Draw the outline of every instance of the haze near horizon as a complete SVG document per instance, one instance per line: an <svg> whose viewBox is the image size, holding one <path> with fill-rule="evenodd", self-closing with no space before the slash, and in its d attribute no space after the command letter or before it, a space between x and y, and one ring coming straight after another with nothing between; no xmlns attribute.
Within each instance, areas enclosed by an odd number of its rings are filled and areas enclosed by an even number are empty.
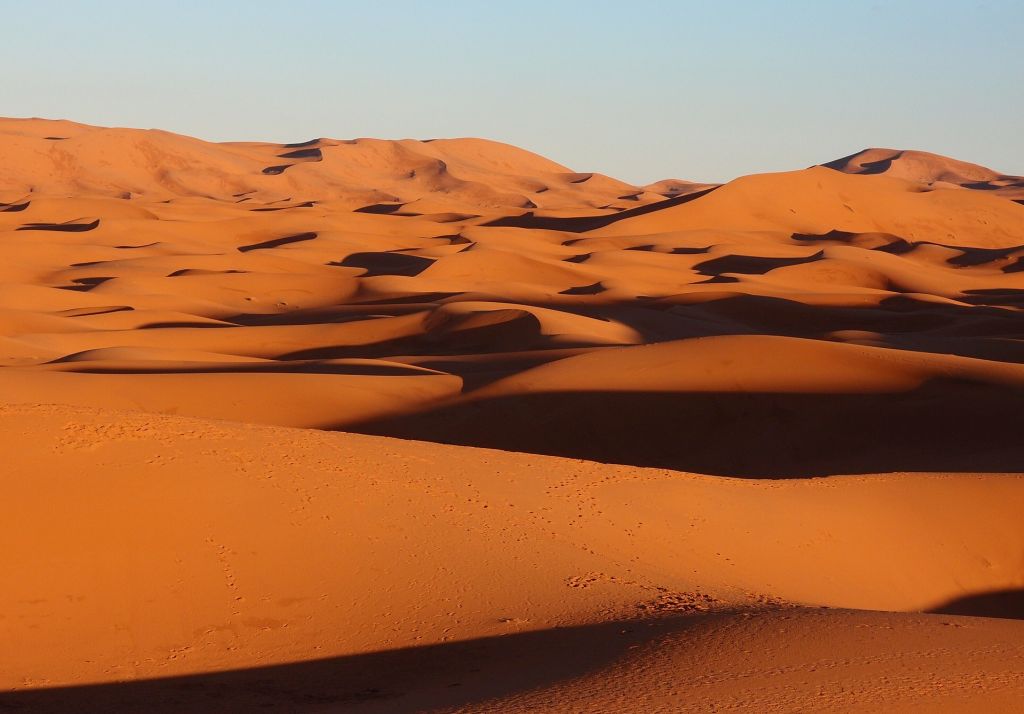
<svg viewBox="0 0 1024 714"><path fill-rule="evenodd" d="M878 3L792 2L781 6L749 0L698 4L583 2L522 2L512 11L494 5L464 1L427 4L400 0L386 4L297 0L283 9L275 3L130 2L107 0L80 7L46 0L7 8L8 36L0 56L10 71L0 115L67 119L99 125L165 129L215 141L249 140L295 142L315 137L431 138L477 136L524 147L580 171L599 171L639 185L668 177L718 182L746 174L797 169L872 147L925 150L989 166L1010 174L1024 174L1024 142L1013 118L1024 115L1024 93L1014 90L1024 72L1017 45L1024 30L1024 5L1010 0Z"/></svg>

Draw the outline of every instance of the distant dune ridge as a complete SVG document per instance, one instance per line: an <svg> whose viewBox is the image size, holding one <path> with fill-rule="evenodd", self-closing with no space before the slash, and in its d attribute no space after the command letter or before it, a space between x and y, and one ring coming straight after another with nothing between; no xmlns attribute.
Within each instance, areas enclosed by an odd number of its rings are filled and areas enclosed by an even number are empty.
<svg viewBox="0 0 1024 714"><path fill-rule="evenodd" d="M1024 177L1001 174L981 166L921 151L900 151L876 148L863 151L823 165L846 173L861 174L883 174L930 185L958 186L969 189L991 191L1000 196L1020 199L1024 198Z"/></svg>
<svg viewBox="0 0 1024 714"><path fill-rule="evenodd" d="M0 170L0 190L51 195L102 196L151 200L186 197L270 203L293 195L330 201L396 204L409 211L432 212L438 207L483 209L540 207L588 209L614 204L627 207L691 190L692 184L679 181L662 182L645 189L597 174L578 174L554 162L516 147L482 139L398 140L356 139L352 140L316 139L296 144L240 142L216 144L159 130L111 129L61 121L0 119L5 161Z"/></svg>
<svg viewBox="0 0 1024 714"><path fill-rule="evenodd" d="M314 139L293 144L213 143L156 130L115 129L39 119L0 119L0 430L7 448L0 532L10 577L0 601L0 704L36 711L709 711L1012 711L1024 694L1024 453L1018 429L1024 379L1024 178L924 152L874 148L800 171L747 176L719 185L670 179L643 186L573 170L516 147L480 139Z"/></svg>

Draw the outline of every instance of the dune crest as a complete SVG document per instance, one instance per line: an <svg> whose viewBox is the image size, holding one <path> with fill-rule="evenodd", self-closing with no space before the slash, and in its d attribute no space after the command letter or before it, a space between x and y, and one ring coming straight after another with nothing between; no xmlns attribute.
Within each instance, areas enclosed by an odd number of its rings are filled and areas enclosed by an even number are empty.
<svg viewBox="0 0 1024 714"><path fill-rule="evenodd" d="M1024 199L1024 177L1003 174L981 166L922 151L902 151L878 148L871 148L822 165L847 173L866 175L883 174L924 184L943 186L957 186L974 190L990 191L997 195L1014 199Z"/></svg>

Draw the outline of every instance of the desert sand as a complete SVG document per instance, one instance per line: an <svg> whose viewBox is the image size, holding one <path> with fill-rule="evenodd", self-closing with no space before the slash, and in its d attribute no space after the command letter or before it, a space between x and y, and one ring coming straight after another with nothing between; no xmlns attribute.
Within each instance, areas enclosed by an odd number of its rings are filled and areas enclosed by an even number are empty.
<svg viewBox="0 0 1024 714"><path fill-rule="evenodd" d="M1017 711L1024 696L1024 457L1019 428L1024 381L1024 178L925 152L873 149L798 171L747 176L719 185L672 179L641 186L565 167L522 149L482 139L397 140L321 138L295 144L211 143L162 131L94 127L65 121L1 119L0 140L0 442L4 444L0 533L6 577L0 602L0 706L17 711L314 712Z"/></svg>

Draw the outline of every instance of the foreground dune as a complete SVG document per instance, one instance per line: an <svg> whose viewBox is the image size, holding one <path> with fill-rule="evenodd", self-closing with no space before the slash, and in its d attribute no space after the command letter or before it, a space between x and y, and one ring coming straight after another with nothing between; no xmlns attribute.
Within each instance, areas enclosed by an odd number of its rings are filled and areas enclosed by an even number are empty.
<svg viewBox="0 0 1024 714"><path fill-rule="evenodd" d="M0 410L0 431L6 443L23 444L8 457L2 531L8 567L19 574L4 590L5 640L22 644L0 654L7 703L81 707L147 701L147 709L209 706L222 683L246 690L243 701L313 712L324 702L356 697L369 712L457 703L484 708L488 697L511 697L510 710L549 701L565 707L613 706L679 668L688 673L651 701L664 702L884 704L880 672L923 691L940 683L939 702L1001 702L1019 684L1024 622L939 615L874 614L808 607L939 610L959 602L980 609L989 593L1021 588L1024 533L1018 518L1024 483L1020 476L889 475L778 482L741 480L363 436L59 407L8 406ZM420 659L434 660L444 683L417 671ZM126 680L159 680L144 686L73 687ZM757 651L768 639L783 659ZM471 689L446 695L447 680Z"/></svg>
<svg viewBox="0 0 1024 714"><path fill-rule="evenodd" d="M1024 457L1017 426L1024 389L1024 179L923 152L872 149L801 171L743 177L721 186L670 179L641 187L570 169L515 147L476 139L213 144L164 132L93 127L62 121L0 119L0 441L6 445L0 530L10 580L0 597L0 704L36 710L291 711L1011 711L1023 693Z"/></svg>

